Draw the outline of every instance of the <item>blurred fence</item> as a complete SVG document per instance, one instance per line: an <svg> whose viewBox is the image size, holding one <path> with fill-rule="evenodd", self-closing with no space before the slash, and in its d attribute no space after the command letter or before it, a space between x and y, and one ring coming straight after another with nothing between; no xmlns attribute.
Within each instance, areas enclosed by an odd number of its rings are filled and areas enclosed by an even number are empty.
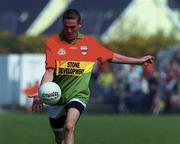
<svg viewBox="0 0 180 144"><path fill-rule="evenodd" d="M25 106L31 104L31 100L25 97L24 90L27 88L31 87L41 80L39 79L41 78L44 71L44 55L40 54L24 54L20 55L16 54L10 54L8 55L1 55L0 58L0 82L1 80L0 87L0 105L4 105L12 107L14 107L18 105L21 106Z"/></svg>

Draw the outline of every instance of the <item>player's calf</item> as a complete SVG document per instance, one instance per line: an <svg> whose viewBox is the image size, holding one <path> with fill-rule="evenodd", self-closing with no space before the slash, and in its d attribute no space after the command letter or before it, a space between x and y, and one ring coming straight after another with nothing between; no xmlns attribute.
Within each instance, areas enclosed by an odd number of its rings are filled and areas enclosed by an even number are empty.
<svg viewBox="0 0 180 144"><path fill-rule="evenodd" d="M60 133L62 134L59 134L55 132L55 139L57 144L64 144L64 134Z"/></svg>

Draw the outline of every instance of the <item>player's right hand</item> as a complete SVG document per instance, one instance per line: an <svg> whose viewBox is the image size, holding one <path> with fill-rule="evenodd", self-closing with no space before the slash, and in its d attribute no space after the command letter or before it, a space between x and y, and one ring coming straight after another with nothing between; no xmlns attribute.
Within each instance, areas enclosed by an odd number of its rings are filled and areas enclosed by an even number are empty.
<svg viewBox="0 0 180 144"><path fill-rule="evenodd" d="M43 104L40 100L39 96L35 96L33 97L32 110L34 112L42 112L43 110Z"/></svg>

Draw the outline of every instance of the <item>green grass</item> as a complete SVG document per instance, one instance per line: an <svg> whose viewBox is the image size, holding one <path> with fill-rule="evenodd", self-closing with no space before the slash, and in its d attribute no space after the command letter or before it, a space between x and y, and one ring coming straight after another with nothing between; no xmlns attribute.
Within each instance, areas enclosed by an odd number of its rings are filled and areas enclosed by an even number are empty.
<svg viewBox="0 0 180 144"><path fill-rule="evenodd" d="M116 115L82 115L75 132L75 144L180 144L180 115L162 116L126 115L128 116ZM51 131L46 114L17 113L6 113L0 113L0 144L54 144L54 137Z"/></svg>

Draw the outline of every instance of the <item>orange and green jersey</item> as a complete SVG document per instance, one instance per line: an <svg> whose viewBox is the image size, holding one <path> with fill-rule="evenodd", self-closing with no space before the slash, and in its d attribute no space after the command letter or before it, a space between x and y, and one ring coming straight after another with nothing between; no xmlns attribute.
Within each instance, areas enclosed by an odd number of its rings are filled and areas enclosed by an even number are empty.
<svg viewBox="0 0 180 144"><path fill-rule="evenodd" d="M51 37L47 40L45 44L46 52L46 68L55 68L54 77L53 81L57 83L61 87L62 93L62 97L60 103L62 104L68 101L73 98L76 98L87 104L87 103L89 96L89 88L88 88L90 77L95 63L98 59L102 63L112 58L114 53L98 44L95 39L79 33L77 38L75 42L71 44L64 40L63 34L59 35L55 35Z"/></svg>

